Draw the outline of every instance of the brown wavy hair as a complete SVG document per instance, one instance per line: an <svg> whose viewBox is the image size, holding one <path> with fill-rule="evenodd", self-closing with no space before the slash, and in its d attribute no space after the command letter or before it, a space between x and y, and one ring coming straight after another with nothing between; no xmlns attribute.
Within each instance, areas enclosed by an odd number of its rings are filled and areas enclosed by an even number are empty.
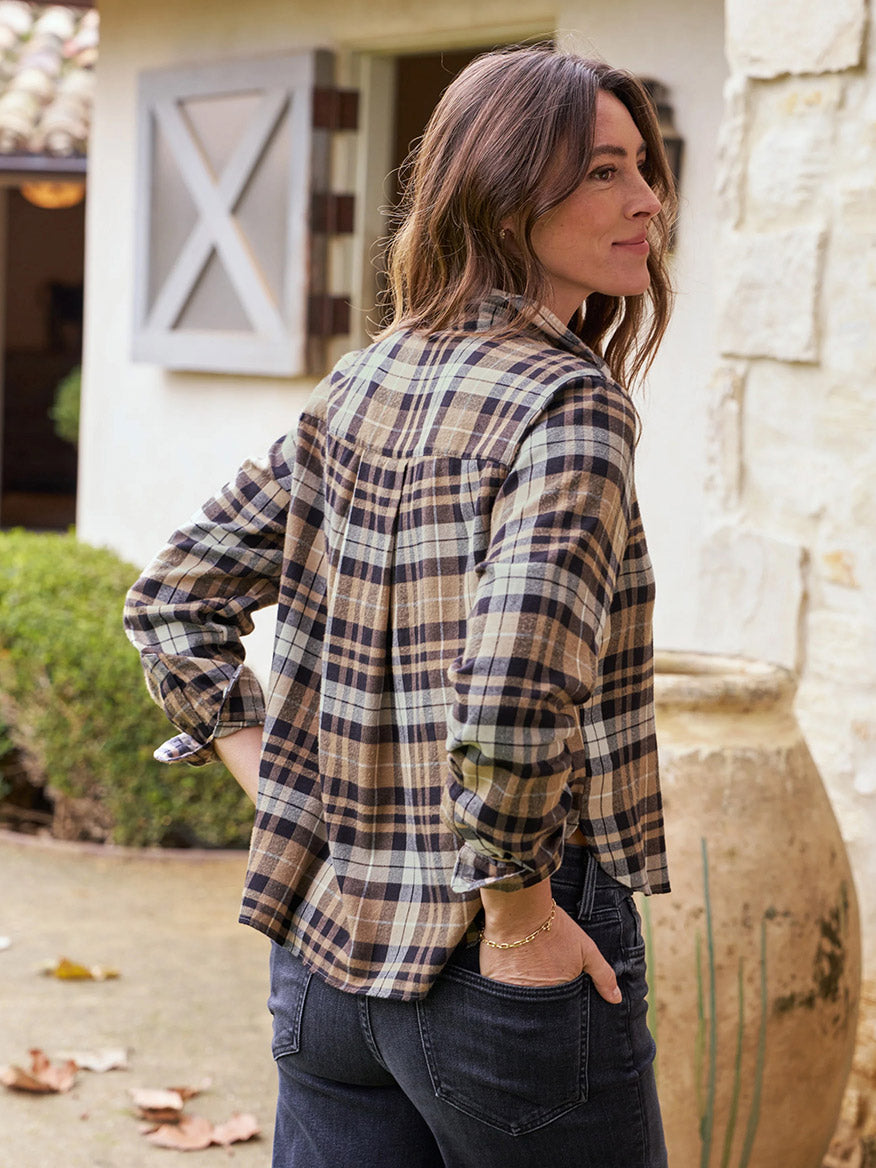
<svg viewBox="0 0 876 1168"><path fill-rule="evenodd" d="M652 101L640 81L628 73L550 46L529 46L486 53L465 67L447 87L406 167L406 181L387 261L388 291L392 315L381 336L401 328L432 332L453 328L494 289L524 298L513 326L526 327L547 298L548 276L532 249L531 234L535 222L571 194L584 179L592 155L597 96L600 91L611 93L625 105L647 146L644 174L663 207L650 223L649 289L641 295L616 297L593 292L569 326L592 349L606 360L615 377L629 387L646 374L668 323L673 294L665 260L676 206L674 182L667 162ZM501 224L510 218L517 226L514 251L502 245Z"/></svg>

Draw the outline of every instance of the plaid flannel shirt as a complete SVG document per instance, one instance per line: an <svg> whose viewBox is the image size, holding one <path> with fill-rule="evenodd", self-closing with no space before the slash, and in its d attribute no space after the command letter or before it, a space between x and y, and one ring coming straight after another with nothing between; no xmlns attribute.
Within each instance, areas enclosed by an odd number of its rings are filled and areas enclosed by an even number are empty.
<svg viewBox="0 0 876 1168"><path fill-rule="evenodd" d="M603 868L629 887L651 892L668 889L653 718L651 621L654 582L633 486L634 409L603 363L549 312L516 336L494 332L509 316L507 299L496 293L459 332L424 335L401 331L344 358L316 388L294 431L273 445L264 461L249 461L148 566L128 597L125 628L142 655L150 691L182 733L155 752L164 761L206 762L215 736L264 723L260 786L241 919L297 952L309 967L342 990L399 998L422 997L475 919L483 885L513 890L540 881L559 865L564 839L579 825ZM241 636L250 630L253 609L279 604L268 702L245 662Z"/></svg>

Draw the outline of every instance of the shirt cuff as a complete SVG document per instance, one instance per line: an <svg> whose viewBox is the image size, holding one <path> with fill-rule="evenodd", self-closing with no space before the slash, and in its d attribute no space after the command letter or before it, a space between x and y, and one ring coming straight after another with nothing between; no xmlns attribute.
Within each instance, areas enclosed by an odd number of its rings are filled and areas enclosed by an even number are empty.
<svg viewBox="0 0 876 1168"><path fill-rule="evenodd" d="M200 743L189 734L180 733L165 742L152 753L156 761L166 763L185 762L195 765L204 765L212 761L217 757L211 740L204 744Z"/></svg>
<svg viewBox="0 0 876 1168"><path fill-rule="evenodd" d="M172 737L155 750L153 756L157 761L165 763L185 762L191 765L201 766L217 759L214 743L215 739L227 736L250 725L264 725L266 714L261 686L254 674L242 663L236 669L223 692L221 703L209 735L203 742L188 733L182 732Z"/></svg>
<svg viewBox="0 0 876 1168"><path fill-rule="evenodd" d="M521 862L502 860L489 857L477 851L470 844L463 844L458 852L454 871L451 878L451 889L457 893L468 893L486 887L511 892L540 883L554 871L559 864L559 859L544 870L534 869Z"/></svg>

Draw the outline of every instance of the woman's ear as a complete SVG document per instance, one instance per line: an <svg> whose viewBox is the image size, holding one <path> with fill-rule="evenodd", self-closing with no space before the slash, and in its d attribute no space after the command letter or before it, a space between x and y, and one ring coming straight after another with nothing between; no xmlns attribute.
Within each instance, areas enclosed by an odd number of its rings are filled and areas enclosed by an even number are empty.
<svg viewBox="0 0 876 1168"><path fill-rule="evenodd" d="M514 248L517 246L513 221L510 217L507 217L500 222L499 239L500 243L504 246L510 246Z"/></svg>

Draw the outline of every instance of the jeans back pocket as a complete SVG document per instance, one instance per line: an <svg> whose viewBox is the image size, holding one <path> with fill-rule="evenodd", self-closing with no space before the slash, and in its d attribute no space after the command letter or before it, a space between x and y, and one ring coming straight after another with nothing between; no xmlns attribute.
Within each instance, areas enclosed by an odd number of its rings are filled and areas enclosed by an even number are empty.
<svg viewBox="0 0 876 1168"><path fill-rule="evenodd" d="M300 1045L301 1021L308 987L312 974L295 954L276 943L272 943L270 959L271 988L267 1006L273 1017L272 1055L276 1059L298 1052Z"/></svg>
<svg viewBox="0 0 876 1168"><path fill-rule="evenodd" d="M545 1125L586 1100L589 1015L588 979L582 974L572 982L550 987L524 987L498 982L471 971L448 966L425 998L417 1002L421 1040L435 1095L458 1110L510 1135L522 1135Z"/></svg>

